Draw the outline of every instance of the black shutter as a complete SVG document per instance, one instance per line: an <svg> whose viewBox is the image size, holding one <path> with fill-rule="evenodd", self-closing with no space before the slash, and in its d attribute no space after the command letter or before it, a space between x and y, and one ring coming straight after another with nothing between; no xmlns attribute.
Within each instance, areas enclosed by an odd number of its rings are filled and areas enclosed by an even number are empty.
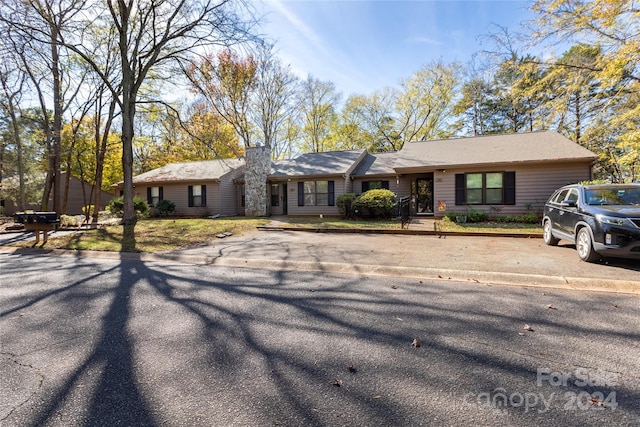
<svg viewBox="0 0 640 427"><path fill-rule="evenodd" d="M516 190L515 175L515 171L510 172L504 172L504 204L509 205L515 205L516 201Z"/></svg>
<svg viewBox="0 0 640 427"><path fill-rule="evenodd" d="M382 189L386 189L389 190L389 181L387 180L383 180L385 181L381 181L381 185Z"/></svg>
<svg viewBox="0 0 640 427"><path fill-rule="evenodd" d="M163 187L159 187L159 201L165 200L163 198Z"/></svg>
<svg viewBox="0 0 640 427"><path fill-rule="evenodd" d="M328 181L328 205L331 206L335 206L335 188L334 181Z"/></svg>
<svg viewBox="0 0 640 427"><path fill-rule="evenodd" d="M368 181L363 181L362 184L362 193L364 193L370 189L370 182Z"/></svg>
<svg viewBox="0 0 640 427"><path fill-rule="evenodd" d="M304 206L304 182L298 182L298 206Z"/></svg>
<svg viewBox="0 0 640 427"><path fill-rule="evenodd" d="M188 205L189 207L193 207L193 186L188 186Z"/></svg>
<svg viewBox="0 0 640 427"><path fill-rule="evenodd" d="M201 206L207 206L206 199L206 185L202 185L201 188Z"/></svg>
<svg viewBox="0 0 640 427"><path fill-rule="evenodd" d="M147 187L147 203L150 205L152 205L152 189L151 187Z"/></svg>
<svg viewBox="0 0 640 427"><path fill-rule="evenodd" d="M465 205L465 174L455 174L455 205Z"/></svg>

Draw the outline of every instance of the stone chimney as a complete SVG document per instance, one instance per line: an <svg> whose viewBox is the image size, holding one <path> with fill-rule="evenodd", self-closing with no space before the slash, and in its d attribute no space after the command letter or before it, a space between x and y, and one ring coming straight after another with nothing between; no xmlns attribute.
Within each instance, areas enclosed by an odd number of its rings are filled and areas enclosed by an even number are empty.
<svg viewBox="0 0 640 427"><path fill-rule="evenodd" d="M267 186L267 178L271 171L271 151L269 147L261 146L256 147L250 147L245 149L246 170L245 173L245 215L248 217L263 217L269 215L269 210Z"/></svg>

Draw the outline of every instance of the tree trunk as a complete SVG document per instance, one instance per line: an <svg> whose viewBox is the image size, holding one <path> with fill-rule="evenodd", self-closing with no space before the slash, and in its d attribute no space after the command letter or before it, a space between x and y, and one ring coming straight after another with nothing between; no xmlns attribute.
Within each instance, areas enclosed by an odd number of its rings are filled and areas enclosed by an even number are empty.
<svg viewBox="0 0 640 427"><path fill-rule="evenodd" d="M133 202L133 154L132 143L134 135L135 97L131 92L133 84L131 75L127 75L123 77L123 93L122 116L122 144L123 150L122 157L122 161L124 180L124 205L123 224L127 225L136 223L136 215Z"/></svg>
<svg viewBox="0 0 640 427"><path fill-rule="evenodd" d="M110 102L109 111L102 136L100 130L100 122L102 103L102 95L100 95L98 103L98 113L96 114L95 125L96 159L95 184L96 189L94 196L94 210L92 214L92 223L98 223L98 213L102 203L101 198L103 177L104 163L109 133L115 112L117 101L114 99Z"/></svg>
<svg viewBox="0 0 640 427"><path fill-rule="evenodd" d="M63 103L61 87L60 65L59 60L58 37L58 29L55 25L51 25L51 42L52 64L54 113L53 128L53 163L52 161L54 175L53 176L53 211L60 213L61 185L61 147L62 111Z"/></svg>

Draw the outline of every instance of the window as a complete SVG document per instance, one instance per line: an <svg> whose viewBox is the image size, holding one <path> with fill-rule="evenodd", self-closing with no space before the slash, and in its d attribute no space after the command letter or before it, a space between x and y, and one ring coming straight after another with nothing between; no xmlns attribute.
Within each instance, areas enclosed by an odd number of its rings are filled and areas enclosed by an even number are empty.
<svg viewBox="0 0 640 427"><path fill-rule="evenodd" d="M372 189L389 189L389 182L390 181L387 180L383 181L363 181L362 184L362 193Z"/></svg>
<svg viewBox="0 0 640 427"><path fill-rule="evenodd" d="M150 206L156 206L159 201L163 200L163 187L148 187L147 190L147 201Z"/></svg>
<svg viewBox="0 0 640 427"><path fill-rule="evenodd" d="M455 180L456 188L456 205L471 204L485 204L489 205L510 204L515 204L515 172L482 172L480 173L456 174Z"/></svg>
<svg viewBox="0 0 640 427"><path fill-rule="evenodd" d="M206 185L196 185L188 187L188 207L201 207L206 206Z"/></svg>
<svg viewBox="0 0 640 427"><path fill-rule="evenodd" d="M568 191L566 188L565 190L559 191L553 199L552 202L558 204L559 204L564 200L566 199L566 194L567 196Z"/></svg>
<svg viewBox="0 0 640 427"><path fill-rule="evenodd" d="M240 192L241 190L241 206L244 207L245 207L246 200L245 193L245 184L242 184L241 187Z"/></svg>
<svg viewBox="0 0 640 427"><path fill-rule="evenodd" d="M279 206L279 184L272 184L271 187L271 206Z"/></svg>
<svg viewBox="0 0 640 427"><path fill-rule="evenodd" d="M303 182L298 182L298 206L335 206L334 193L334 181L305 181Z"/></svg>

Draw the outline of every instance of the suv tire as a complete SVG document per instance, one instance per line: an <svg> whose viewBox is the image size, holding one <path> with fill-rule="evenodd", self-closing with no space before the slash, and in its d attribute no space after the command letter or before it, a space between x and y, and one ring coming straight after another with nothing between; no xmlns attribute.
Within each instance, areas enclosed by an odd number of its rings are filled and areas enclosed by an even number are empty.
<svg viewBox="0 0 640 427"><path fill-rule="evenodd" d="M553 236L552 229L551 221L550 220L546 220L543 225L543 239L545 243L546 244L552 246L556 246L558 243L560 239L558 239Z"/></svg>
<svg viewBox="0 0 640 427"><path fill-rule="evenodd" d="M587 227L583 227L577 232L576 243L576 248L580 259L586 262L595 262L601 258L599 254L594 251L592 242L591 235Z"/></svg>

